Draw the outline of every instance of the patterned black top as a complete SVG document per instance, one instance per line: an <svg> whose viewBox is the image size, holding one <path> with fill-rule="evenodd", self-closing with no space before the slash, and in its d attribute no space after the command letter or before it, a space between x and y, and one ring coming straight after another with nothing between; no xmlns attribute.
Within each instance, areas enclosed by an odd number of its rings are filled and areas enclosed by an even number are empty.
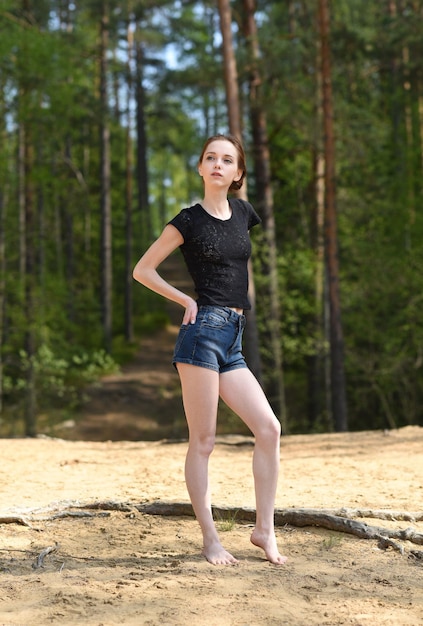
<svg viewBox="0 0 423 626"><path fill-rule="evenodd" d="M246 310L251 308L248 298L248 279L247 262L251 254L250 229L262 221L249 203L239 199L229 199L232 215L228 220L222 220L211 215L199 204L184 209L168 223L178 229L185 241L180 247L189 272L194 282L198 305L213 305L240 308Z"/></svg>

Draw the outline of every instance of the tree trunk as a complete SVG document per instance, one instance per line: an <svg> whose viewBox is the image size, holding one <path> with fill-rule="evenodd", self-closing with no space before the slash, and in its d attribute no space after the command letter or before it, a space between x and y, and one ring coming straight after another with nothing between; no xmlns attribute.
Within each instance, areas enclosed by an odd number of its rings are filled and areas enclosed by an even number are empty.
<svg viewBox="0 0 423 626"><path fill-rule="evenodd" d="M269 278L268 289L269 308L268 327L273 361L270 366L269 385L269 397L280 419L283 431L288 433L287 417L283 371L282 345L280 329L281 315L279 301L276 234L273 204L273 194L271 186L270 155L268 144L266 115L260 101L261 79L258 65L259 53L257 30L254 14L255 10L255 0L243 0L245 34L249 48L249 55L251 67L250 74L250 101L257 200L257 208L263 219L263 225L265 237L265 250L264 273Z"/></svg>
<svg viewBox="0 0 423 626"><path fill-rule="evenodd" d="M33 162L33 149L29 129L25 131L25 151L24 155L25 171L25 222L26 244L24 308L26 324L25 339L25 350L27 357L26 384L25 423L25 435L31 437L36 437L36 393L34 359L36 351L35 338L35 305L34 292L36 280L34 238L35 229L34 224L34 194L32 178Z"/></svg>
<svg viewBox="0 0 423 626"><path fill-rule="evenodd" d="M26 242L25 225L25 170L25 128L23 123L20 123L18 129L18 164L17 168L18 174L18 199L19 221L19 269L21 284L23 284L25 275ZM21 103L24 99L24 93L21 87L19 98L20 97Z"/></svg>
<svg viewBox="0 0 423 626"><path fill-rule="evenodd" d="M392 133L392 165L395 172L393 194L397 206L401 209L405 206L404 199L408 195L407 182L407 154L406 150L407 140L405 118L405 101L403 69L401 55L401 49L396 45L392 44L392 48L388 50L389 78L387 98L390 105ZM392 30L390 34L392 42L397 39L396 31L398 27L396 23L398 15L398 0L388 0L386 10ZM410 238L410 230L409 221L404 221L404 237L405 247L409 248Z"/></svg>
<svg viewBox="0 0 423 626"><path fill-rule="evenodd" d="M135 90L136 102L136 119L137 141L137 171L138 201L138 209L142 227L141 240L142 246L145 247L150 241L152 235L149 200L148 186L147 145L147 140L145 116L145 92L143 84L143 73L144 53L140 37L141 25L137 25L135 44L136 76L136 86Z"/></svg>
<svg viewBox="0 0 423 626"><path fill-rule="evenodd" d="M20 272L22 281L23 309L25 322L24 347L26 355L24 420L25 424L25 435L31 437L36 436L36 407L34 359L36 350L35 341L35 306L34 291L37 278L35 270L34 215L34 194L32 177L34 156L30 123L31 91L29 83L30 78L25 69L25 65L28 54L27 50L26 39L30 34L23 28L22 47L18 62L22 65L20 74L22 78L19 87L18 143L19 207ZM30 0L22 0L21 7L25 20L32 24L33 18Z"/></svg>
<svg viewBox="0 0 423 626"><path fill-rule="evenodd" d="M311 429L323 424L328 430L333 430L330 390L330 355L325 346L330 344L329 337L328 308L328 295L325 262L324 219L325 180L324 179L325 165L323 149L321 138L321 130L323 118L322 103L321 50L318 42L316 46L315 74L316 78L315 89L316 96L314 113L316 121L315 128L313 160L312 166L314 187L313 192L313 201L310 232L311 236L310 244L314 253L315 265L315 313L312 322L312 331L315 338L314 354L308 359L308 422Z"/></svg>
<svg viewBox="0 0 423 626"><path fill-rule="evenodd" d="M101 152L100 173L101 197L101 266L102 288L102 315L104 347L109 354L112 348L112 258L111 187L110 140L110 134L108 116L107 80L107 58L109 31L109 18L107 12L107 3L102 1L102 11L100 29L100 106L101 113L100 118L100 148Z"/></svg>
<svg viewBox="0 0 423 626"><path fill-rule="evenodd" d="M419 62L419 43L412 41L402 46L402 58L403 76L401 82L401 88L403 92L404 105L406 150L407 157L406 161L408 190L409 220L409 234L408 239L410 249L413 243L413 236L416 225L417 213L421 204L422 178L422 136L421 111L419 76L421 72L421 66ZM419 16L419 8L416 3L409 2L406 7L404 2L400 7L402 11L414 11L416 21Z"/></svg>
<svg viewBox="0 0 423 626"><path fill-rule="evenodd" d="M331 365L331 403L335 430L339 432L348 430L345 375L344 370L344 348L340 300L336 202L335 167L335 152L330 54L329 39L330 29L328 0L319 0L318 15L320 35L321 53L323 110L325 171L325 239L330 308L330 343Z"/></svg>
<svg viewBox="0 0 423 626"><path fill-rule="evenodd" d="M91 224L92 220L91 213L89 188L87 190L86 201L84 209L84 255L87 260L90 258L91 252ZM84 138L82 168L84 180L89 180L90 161L91 155L90 147L86 137L88 133L87 129L84 127Z"/></svg>
<svg viewBox="0 0 423 626"><path fill-rule="evenodd" d="M218 7L220 19L220 25L222 37L223 57L223 65L229 128L231 134L242 140L242 127L239 98L238 79L237 65L234 50L232 34L232 22L230 0L218 0ZM248 197L244 184L243 189L244 198Z"/></svg>
<svg viewBox="0 0 423 626"><path fill-rule="evenodd" d="M232 26L231 10L229 0L218 0L218 5L223 45L223 58L226 98L230 133L242 140L242 126L239 97L237 65L234 51L231 24ZM252 308L246 312L247 324L244 335L244 349L247 362L249 367L259 381L262 382L262 369L259 348L259 341L256 316L256 308L253 267L250 261L248 265L249 279L249 298ZM236 195L244 200L248 200L247 183L245 179L243 186Z"/></svg>
<svg viewBox="0 0 423 626"><path fill-rule="evenodd" d="M132 128L131 102L133 85L131 63L133 47L133 40L130 21L128 21L127 36L128 49L127 66L127 109L126 113L127 117L126 140L126 179L125 224L125 305L124 320L125 330L125 337L128 342L132 342L134 338L133 323L133 280L132 276L133 256L132 252L133 240L132 208L133 196L133 175L132 140L131 136Z"/></svg>
<svg viewBox="0 0 423 626"><path fill-rule="evenodd" d="M2 415L3 409L4 368L3 357L4 335L4 319L6 296L6 283L5 279L6 275L5 250L5 236L4 232L5 224L5 211L6 201L4 189L2 184L0 184L0 416Z"/></svg>
<svg viewBox="0 0 423 626"><path fill-rule="evenodd" d="M315 338L314 345L314 351L307 361L308 367L308 424L311 429L315 428L322 416L322 410L323 406L321 389L324 378L322 367L325 355L324 344L324 314L323 310L324 296L324 166L324 158L317 141L313 157L314 187L314 197L311 220L311 239L310 244L314 253L315 267L315 283L314 287L315 299L315 313L312 322L312 333ZM320 119L318 110L315 118Z"/></svg>
<svg viewBox="0 0 423 626"><path fill-rule="evenodd" d="M75 322L75 295L74 291L75 273L74 231L74 214L72 204L72 199L70 175L66 175L64 188L66 196L62 196L61 204L63 208L64 235L65 239L65 266L64 268L68 291L67 296L67 300L68 318L71 322ZM69 137L66 137L65 156L68 162L71 162L71 142Z"/></svg>

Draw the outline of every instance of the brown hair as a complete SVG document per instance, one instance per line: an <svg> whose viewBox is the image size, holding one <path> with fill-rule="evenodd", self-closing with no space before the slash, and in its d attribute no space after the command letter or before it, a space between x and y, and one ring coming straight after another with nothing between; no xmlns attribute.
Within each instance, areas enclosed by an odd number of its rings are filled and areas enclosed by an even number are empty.
<svg viewBox="0 0 423 626"><path fill-rule="evenodd" d="M233 144L237 151L238 157L238 167L242 172L240 179L232 182L231 186L229 187L229 191L237 191L242 187L243 181L246 175L246 159L244 150L241 141L236 137L232 135L218 134L207 139L203 147L198 163L200 165L202 162L205 153L210 143L214 141L218 141L223 140L227 141Z"/></svg>

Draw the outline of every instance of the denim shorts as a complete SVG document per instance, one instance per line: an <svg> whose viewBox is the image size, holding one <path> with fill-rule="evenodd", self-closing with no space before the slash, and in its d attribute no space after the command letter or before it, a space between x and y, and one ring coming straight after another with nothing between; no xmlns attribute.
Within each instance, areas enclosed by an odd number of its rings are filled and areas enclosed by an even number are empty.
<svg viewBox="0 0 423 626"><path fill-rule="evenodd" d="M213 306L199 306L195 324L182 324L176 343L173 358L173 366L177 363L185 363L210 369L220 373L247 367L242 351L242 336L246 321L245 316L234 311L227 307Z"/></svg>

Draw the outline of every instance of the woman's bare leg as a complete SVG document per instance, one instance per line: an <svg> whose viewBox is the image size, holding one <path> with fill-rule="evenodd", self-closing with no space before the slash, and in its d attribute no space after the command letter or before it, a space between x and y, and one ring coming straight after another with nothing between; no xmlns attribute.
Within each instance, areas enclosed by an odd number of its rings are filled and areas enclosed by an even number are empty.
<svg viewBox="0 0 423 626"><path fill-rule="evenodd" d="M219 374L212 370L187 364L178 363L177 367L181 382L184 408L189 430L189 445L186 458L185 469L186 484L193 508L203 534L203 554L211 564L234 564L238 561L228 552L224 549L220 542L212 515L210 494L208 478L208 465L209 457L214 448L219 390Z"/></svg>
<svg viewBox="0 0 423 626"><path fill-rule="evenodd" d="M260 385L249 369L241 368L220 375L220 394L225 403L236 412L252 432L255 437L255 446L253 460L253 469L256 499L256 525L251 537L252 543L264 550L267 559L274 564L284 564L288 558L279 554L274 529L274 508L280 461L280 425Z"/></svg>

